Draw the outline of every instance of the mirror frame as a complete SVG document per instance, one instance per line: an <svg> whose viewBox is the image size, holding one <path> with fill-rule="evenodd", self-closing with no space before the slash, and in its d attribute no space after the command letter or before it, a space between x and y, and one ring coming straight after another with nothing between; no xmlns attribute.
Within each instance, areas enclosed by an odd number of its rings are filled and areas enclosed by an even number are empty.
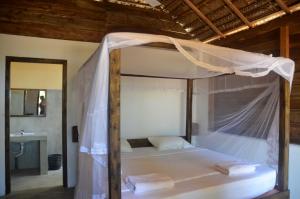
<svg viewBox="0 0 300 199"><path fill-rule="evenodd" d="M24 104L23 111L23 115L10 115L10 117L46 117L47 115L47 107L46 105L46 110L45 114L41 115L26 115L24 114L25 108L25 91L28 90L32 90L45 91L45 95L46 101L47 103L47 89L32 89L28 88L30 89L24 88L10 88L10 102L11 100L11 91L14 90L23 90L24 92L23 102Z"/></svg>

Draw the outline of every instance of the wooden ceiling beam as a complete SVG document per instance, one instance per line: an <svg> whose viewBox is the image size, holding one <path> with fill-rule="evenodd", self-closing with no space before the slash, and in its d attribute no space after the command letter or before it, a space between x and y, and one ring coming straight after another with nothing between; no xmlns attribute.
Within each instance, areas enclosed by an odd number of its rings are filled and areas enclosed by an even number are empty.
<svg viewBox="0 0 300 199"><path fill-rule="evenodd" d="M201 20L205 22L212 30L216 32L219 36L224 38L225 37L223 33L206 17L195 5L192 1L188 0L184 0L184 1L195 13L195 14L199 16Z"/></svg>
<svg viewBox="0 0 300 199"><path fill-rule="evenodd" d="M290 14L291 12L287 5L281 0L276 0L277 3L281 8L283 10L287 13Z"/></svg>
<svg viewBox="0 0 300 199"><path fill-rule="evenodd" d="M253 26L253 25L241 12L231 1L232 0L223 0L226 4L240 19L248 26L252 28Z"/></svg>

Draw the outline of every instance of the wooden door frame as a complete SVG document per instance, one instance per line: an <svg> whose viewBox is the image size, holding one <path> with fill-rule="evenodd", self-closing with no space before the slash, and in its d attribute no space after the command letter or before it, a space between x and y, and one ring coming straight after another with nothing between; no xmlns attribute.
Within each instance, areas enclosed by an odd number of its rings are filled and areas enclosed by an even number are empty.
<svg viewBox="0 0 300 199"><path fill-rule="evenodd" d="M39 63L50 64L61 64L63 68L62 81L62 144L63 166L63 187L68 187L67 156L67 60L55 59L34 58L22 57L18 57L6 56L5 84L5 174L6 194L9 194L11 191L11 183L10 160L10 80L11 62Z"/></svg>

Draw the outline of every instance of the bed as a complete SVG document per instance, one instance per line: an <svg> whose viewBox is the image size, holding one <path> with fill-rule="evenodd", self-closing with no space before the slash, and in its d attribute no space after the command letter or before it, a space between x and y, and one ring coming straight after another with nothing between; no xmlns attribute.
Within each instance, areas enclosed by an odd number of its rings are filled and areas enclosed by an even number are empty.
<svg viewBox="0 0 300 199"><path fill-rule="evenodd" d="M276 182L276 171L266 166L257 165L255 173L236 176L229 176L222 174L214 169L214 164L235 160L233 157L203 148L193 148L177 150L158 151L153 147L144 147L140 148L134 148L132 152L126 153L122 153L121 158L122 177L130 175L141 175L149 173L163 173L172 178L175 182L175 186L171 189L135 194L128 189L124 183L122 183L122 199L147 199L170 198L174 199L213 198L231 199L238 198L254 198L263 194L273 189Z"/></svg>

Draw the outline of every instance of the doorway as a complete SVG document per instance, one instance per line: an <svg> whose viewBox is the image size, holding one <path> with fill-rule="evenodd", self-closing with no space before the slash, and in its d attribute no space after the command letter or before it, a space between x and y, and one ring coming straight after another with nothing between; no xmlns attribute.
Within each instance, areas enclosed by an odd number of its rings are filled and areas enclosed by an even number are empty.
<svg viewBox="0 0 300 199"><path fill-rule="evenodd" d="M40 188L40 185L47 186L53 186L58 180L57 185L67 187L67 107L67 60L18 57L6 56L6 63L5 86L5 138L6 194L10 194L12 190L36 188ZM29 69L35 73L28 76ZM56 125L58 128L51 128ZM11 186L16 186L16 189Z"/></svg>

